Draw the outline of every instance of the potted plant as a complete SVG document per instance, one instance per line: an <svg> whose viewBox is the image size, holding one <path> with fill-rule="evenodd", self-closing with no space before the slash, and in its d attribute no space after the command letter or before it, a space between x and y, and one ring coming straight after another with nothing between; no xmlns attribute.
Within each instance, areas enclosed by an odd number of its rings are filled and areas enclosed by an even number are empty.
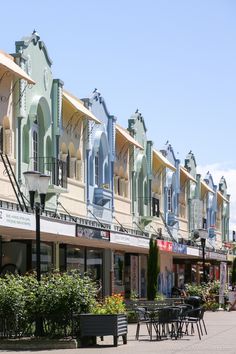
<svg viewBox="0 0 236 354"><path fill-rule="evenodd" d="M118 337L122 336L123 340L123 344L127 344L127 319L126 310L123 298L120 294L114 294L114 295L106 297L102 303L96 303L93 309L92 313L82 314L80 316L80 336L82 344L83 344L87 337L93 337L93 343L96 343L96 337L102 337L108 335L112 335L113 337L114 346L118 346Z"/></svg>

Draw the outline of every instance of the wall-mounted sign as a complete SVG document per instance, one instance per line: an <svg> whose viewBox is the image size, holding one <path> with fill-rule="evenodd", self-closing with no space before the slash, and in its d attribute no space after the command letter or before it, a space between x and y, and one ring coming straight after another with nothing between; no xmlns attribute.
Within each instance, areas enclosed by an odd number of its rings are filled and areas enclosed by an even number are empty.
<svg viewBox="0 0 236 354"><path fill-rule="evenodd" d="M53 234L66 236L75 237L75 223L72 223L58 220L44 217L41 217L41 232L43 232Z"/></svg>
<svg viewBox="0 0 236 354"><path fill-rule="evenodd" d="M149 248L149 238L135 236L127 234L117 233L115 233L111 232L110 237L110 242L113 243L128 245L138 247L145 248Z"/></svg>
<svg viewBox="0 0 236 354"><path fill-rule="evenodd" d="M76 226L76 236L78 237L82 237L92 239L100 239L108 241L110 241L110 231L93 228L89 228L85 226L77 225Z"/></svg>
<svg viewBox="0 0 236 354"><path fill-rule="evenodd" d="M157 240L157 244L159 248L161 251L172 252L172 242L168 241L161 240Z"/></svg>
<svg viewBox="0 0 236 354"><path fill-rule="evenodd" d="M175 241L172 245L172 251L175 253L183 254L187 254L187 246L183 244L175 243Z"/></svg>
<svg viewBox="0 0 236 354"><path fill-rule="evenodd" d="M35 218L33 214L23 213L24 212L11 211L3 209L1 209L0 212L0 226L10 227L23 229L27 230L31 230L35 229Z"/></svg>
<svg viewBox="0 0 236 354"><path fill-rule="evenodd" d="M0 209L0 226L9 227L26 230L35 231L36 227L35 222L35 215L32 213L27 213L16 211ZM50 234L70 236L75 237L75 224L61 221L60 220L52 219L47 217L41 216L40 225L41 232L50 233Z"/></svg>
<svg viewBox="0 0 236 354"><path fill-rule="evenodd" d="M222 261L226 261L227 259L227 255L222 253L213 252L209 251L210 252L206 252L206 257L210 259L214 259Z"/></svg>
<svg viewBox="0 0 236 354"><path fill-rule="evenodd" d="M188 245L187 250L187 254L190 255L195 256L199 256L200 254L199 253L199 249L198 248L190 247Z"/></svg>

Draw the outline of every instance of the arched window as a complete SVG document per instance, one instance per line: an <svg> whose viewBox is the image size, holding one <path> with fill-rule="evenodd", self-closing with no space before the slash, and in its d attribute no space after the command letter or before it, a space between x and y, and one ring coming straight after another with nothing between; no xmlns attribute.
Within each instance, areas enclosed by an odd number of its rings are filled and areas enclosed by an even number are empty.
<svg viewBox="0 0 236 354"><path fill-rule="evenodd" d="M172 212L173 210L172 204L173 190L172 185L170 185L168 189L168 211Z"/></svg>
<svg viewBox="0 0 236 354"><path fill-rule="evenodd" d="M22 135L22 140L24 143L22 145L22 160L23 162L28 164L29 162L29 131L27 125L24 125Z"/></svg>
<svg viewBox="0 0 236 354"><path fill-rule="evenodd" d="M67 160L66 158L67 166L67 177L70 177L70 153L68 149Z"/></svg>
<svg viewBox="0 0 236 354"><path fill-rule="evenodd" d="M12 131L9 129L4 129L4 150L5 154L10 155L12 151Z"/></svg>
<svg viewBox="0 0 236 354"><path fill-rule="evenodd" d="M46 140L46 154L45 165L46 173L48 170L48 172L52 171L52 142L50 137L48 136Z"/></svg>
<svg viewBox="0 0 236 354"><path fill-rule="evenodd" d="M34 171L38 171L38 134L36 130L34 130L33 133L33 167Z"/></svg>
<svg viewBox="0 0 236 354"><path fill-rule="evenodd" d="M3 152L3 128L4 127L0 126L0 152Z"/></svg>
<svg viewBox="0 0 236 354"><path fill-rule="evenodd" d="M125 180L125 197L128 198L129 192L129 182L127 177Z"/></svg>
<svg viewBox="0 0 236 354"><path fill-rule="evenodd" d="M99 186L99 157L97 153L95 156L95 161L94 159L95 163L94 173L95 179L95 185Z"/></svg>
<svg viewBox="0 0 236 354"><path fill-rule="evenodd" d="M12 151L12 132L10 128L10 122L8 117L6 115L3 119L3 124L4 125L0 126L0 151L8 155L10 155Z"/></svg>
<svg viewBox="0 0 236 354"><path fill-rule="evenodd" d="M82 181L83 180L82 165L81 151L78 149L76 153L75 168L75 179L79 181Z"/></svg>
<svg viewBox="0 0 236 354"><path fill-rule="evenodd" d="M118 177L117 182L117 189L118 195L121 195L121 179L122 178Z"/></svg>

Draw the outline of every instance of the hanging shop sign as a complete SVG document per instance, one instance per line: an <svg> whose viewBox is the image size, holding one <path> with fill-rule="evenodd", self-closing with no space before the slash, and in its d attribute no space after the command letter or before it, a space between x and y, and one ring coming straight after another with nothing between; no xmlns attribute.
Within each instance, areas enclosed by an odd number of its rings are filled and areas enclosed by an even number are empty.
<svg viewBox="0 0 236 354"><path fill-rule="evenodd" d="M193 256L199 256L199 249L198 248L190 247L188 245L187 250L187 254Z"/></svg>
<svg viewBox="0 0 236 354"><path fill-rule="evenodd" d="M157 240L157 244L159 248L161 251L172 252L172 242L168 241L161 240Z"/></svg>
<svg viewBox="0 0 236 354"><path fill-rule="evenodd" d="M187 254L187 246L183 244L175 243L173 243L172 246L172 252L180 254Z"/></svg>
<svg viewBox="0 0 236 354"><path fill-rule="evenodd" d="M16 211L0 209L0 226L7 227L24 230L35 231L36 226L35 223L35 215L31 213L27 213ZM40 221L40 228L41 232L49 233L52 234L70 236L75 237L75 224L66 222L65 221L55 220L47 217L41 216Z"/></svg>
<svg viewBox="0 0 236 354"><path fill-rule="evenodd" d="M78 237L82 237L90 239L101 239L106 241L110 241L110 231L108 230L103 230L95 228L89 228L85 226L77 225L76 226L76 236Z"/></svg>
<svg viewBox="0 0 236 354"><path fill-rule="evenodd" d="M35 218L33 214L23 213L24 212L11 211L3 209L1 209L0 212L0 226L16 228L28 230L32 230L35 229Z"/></svg>
<svg viewBox="0 0 236 354"><path fill-rule="evenodd" d="M40 229L41 227L41 232L43 232L57 235L61 235L66 236L75 237L75 223L72 223L58 220L54 220L50 218L42 217L41 218L41 224Z"/></svg>
<svg viewBox="0 0 236 354"><path fill-rule="evenodd" d="M208 251L210 252L206 252L206 257L210 259L213 259L221 261L226 261L227 259L227 254L220 253L214 252Z"/></svg>
<svg viewBox="0 0 236 354"><path fill-rule="evenodd" d="M127 234L117 233L111 232L110 237L110 242L113 243L121 244L138 247L143 248L149 248L149 238L144 237L140 237Z"/></svg>

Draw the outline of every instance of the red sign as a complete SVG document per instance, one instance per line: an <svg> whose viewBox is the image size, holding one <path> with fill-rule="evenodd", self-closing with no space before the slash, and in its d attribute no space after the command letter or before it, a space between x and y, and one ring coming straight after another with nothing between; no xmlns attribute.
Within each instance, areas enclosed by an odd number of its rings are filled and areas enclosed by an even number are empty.
<svg viewBox="0 0 236 354"><path fill-rule="evenodd" d="M234 244L233 243L225 242L224 241L224 245L226 248L233 249L234 248Z"/></svg>
<svg viewBox="0 0 236 354"><path fill-rule="evenodd" d="M161 240L157 240L157 244L159 248L161 251L172 252L172 242Z"/></svg>

